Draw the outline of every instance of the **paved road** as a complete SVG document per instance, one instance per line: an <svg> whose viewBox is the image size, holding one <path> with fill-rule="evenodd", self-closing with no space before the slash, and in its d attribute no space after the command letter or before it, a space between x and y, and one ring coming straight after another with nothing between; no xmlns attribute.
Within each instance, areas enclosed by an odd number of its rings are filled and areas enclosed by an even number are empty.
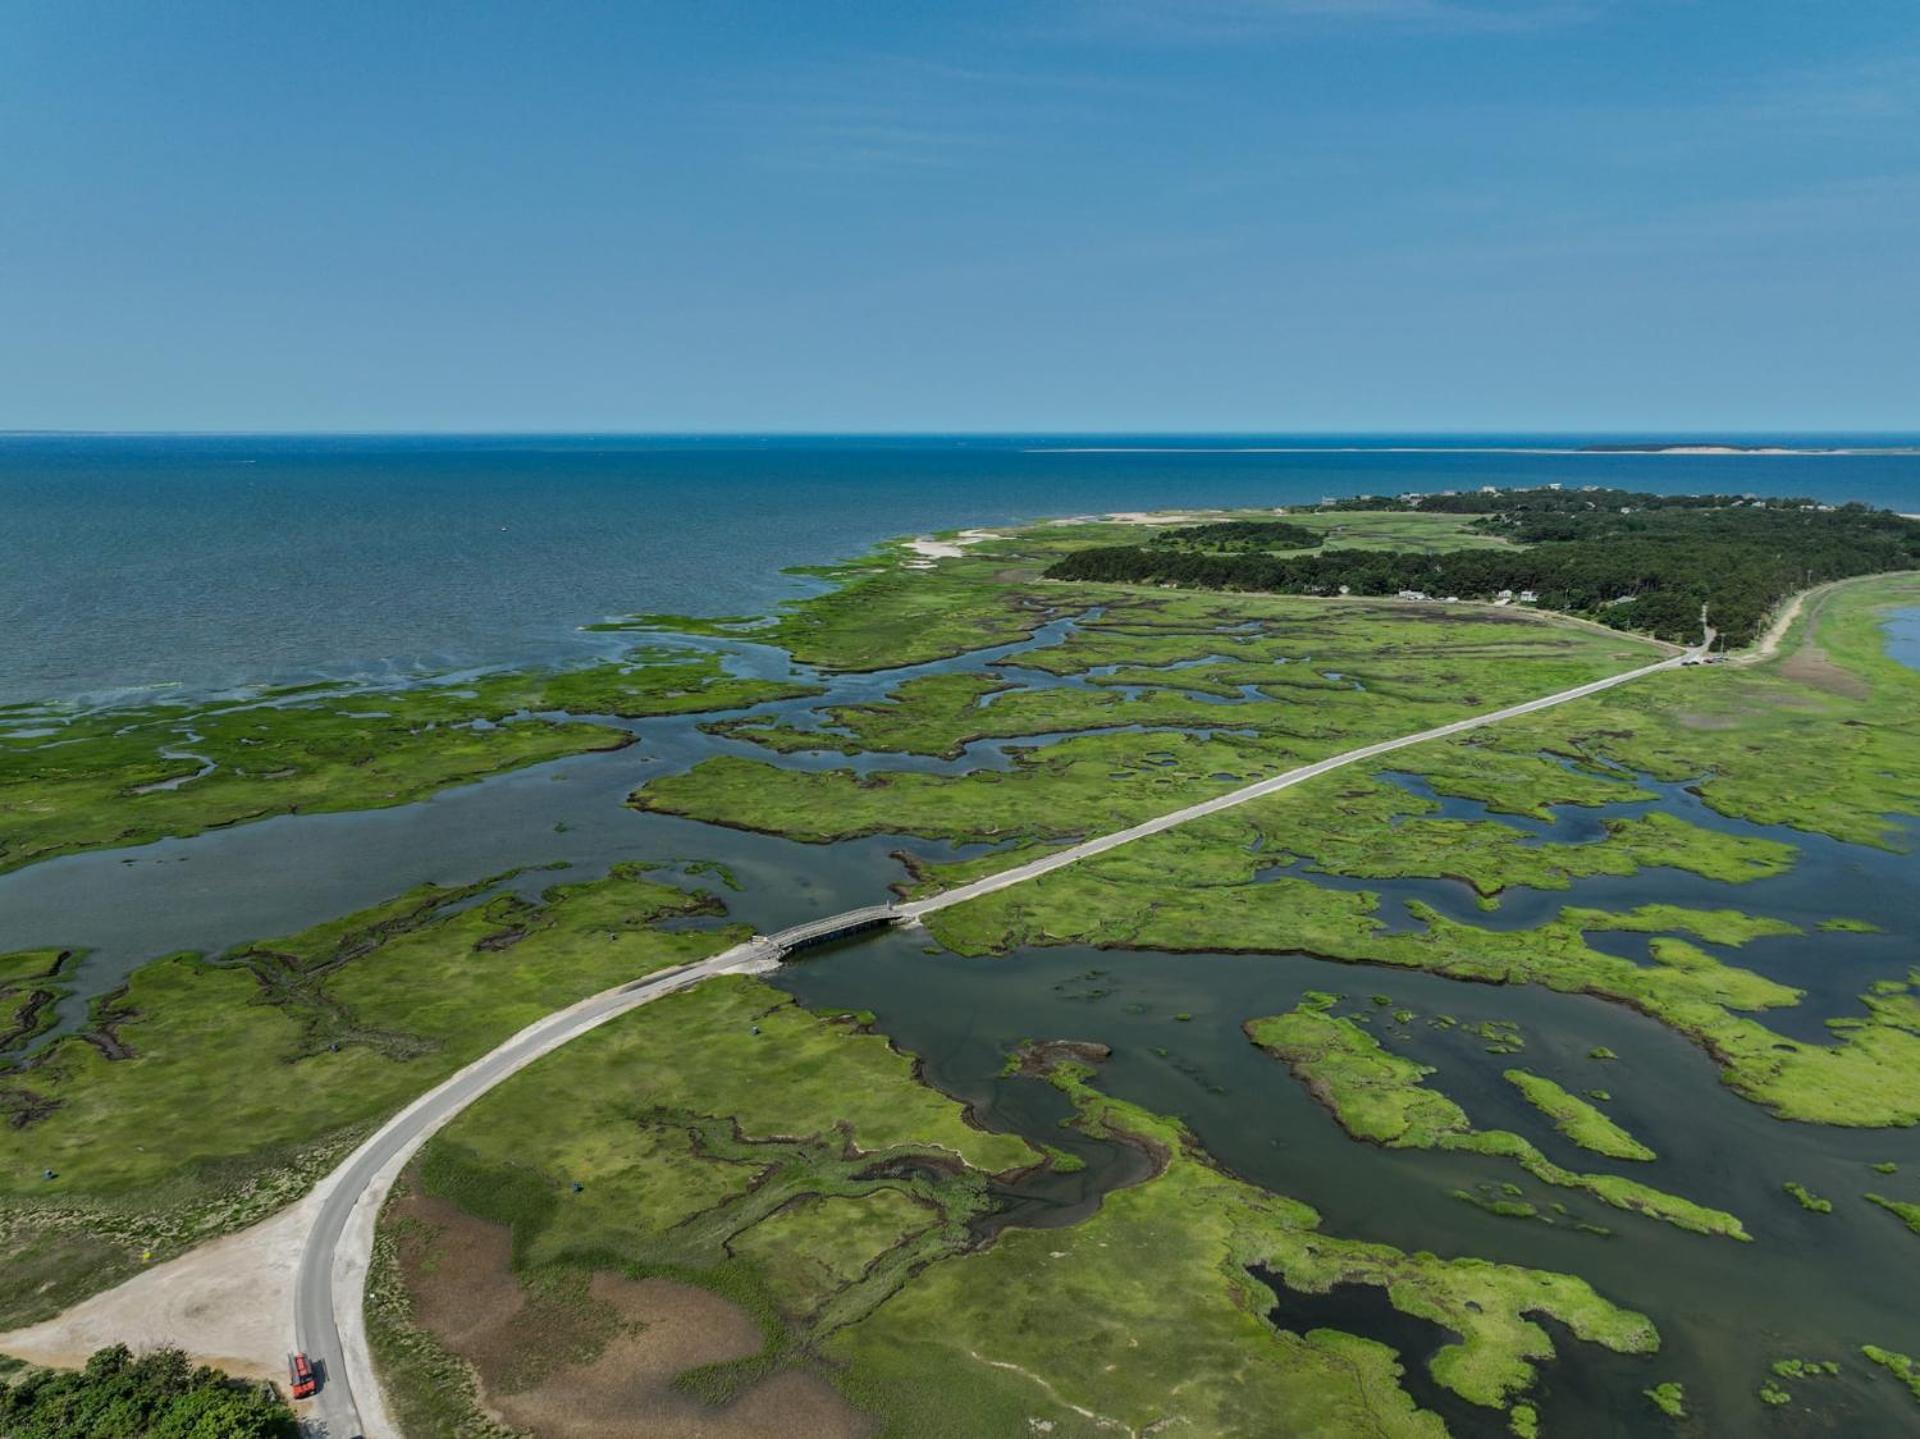
<svg viewBox="0 0 1920 1439"><path fill-rule="evenodd" d="M1034 860L925 899L897 906L902 917L913 918L1024 882L1133 841L1295 786L1325 773L1410 746L1458 734L1583 698L1702 657L1712 639L1711 631L1706 643L1658 662L1562 692L1401 737L1370 744L1283 773L1116 832L1058 850Z"/></svg>
<svg viewBox="0 0 1920 1439"><path fill-rule="evenodd" d="M488 1090L539 1057L635 1007L720 974L764 972L777 966L783 950L769 939L758 938L697 963L663 971L594 996L535 1022L419 1099L388 1121L319 1186L319 1202L295 1281L294 1322L296 1346L322 1366L323 1386L302 1420L306 1432L332 1439L397 1433L386 1416L366 1345L363 1315L365 1279L370 1261L373 1222L398 1171L428 1137Z"/></svg>
<svg viewBox="0 0 1920 1439"><path fill-rule="evenodd" d="M1339 768L1586 697L1699 658L1713 641L1710 630L1704 644L1653 664L1503 709L1347 751L1116 832L1091 839L932 897L895 906L868 906L753 940L710 958L601 993L539 1020L419 1099L386 1123L318 1187L319 1202L296 1280L294 1324L297 1346L322 1365L325 1382L303 1423L308 1433L332 1439L397 1434L384 1409L367 1350L363 1316L365 1283L377 1213L401 1167L426 1139L482 1094L535 1059L630 1009L718 974L764 972L775 967L790 948L870 927L889 918L909 920L1026 881L1144 837L1281 791Z"/></svg>

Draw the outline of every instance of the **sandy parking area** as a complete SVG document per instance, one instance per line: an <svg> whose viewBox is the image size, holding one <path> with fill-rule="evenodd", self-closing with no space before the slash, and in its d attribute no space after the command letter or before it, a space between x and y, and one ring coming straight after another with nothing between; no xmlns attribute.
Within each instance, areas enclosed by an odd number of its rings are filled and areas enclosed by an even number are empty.
<svg viewBox="0 0 1920 1439"><path fill-rule="evenodd" d="M175 1345L197 1360L241 1376L282 1381L292 1340L294 1275L312 1217L310 1197L247 1229L213 1240L75 1306L53 1319L0 1336L0 1352L48 1366L79 1366L95 1349L122 1342L136 1350Z"/></svg>

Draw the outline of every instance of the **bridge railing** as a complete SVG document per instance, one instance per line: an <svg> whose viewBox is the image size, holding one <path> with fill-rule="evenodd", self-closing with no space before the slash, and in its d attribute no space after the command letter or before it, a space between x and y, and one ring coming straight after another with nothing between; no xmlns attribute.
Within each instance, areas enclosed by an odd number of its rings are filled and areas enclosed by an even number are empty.
<svg viewBox="0 0 1920 1439"><path fill-rule="evenodd" d="M891 904L854 910L838 915L793 926L764 937L766 942L784 953L887 926L904 917Z"/></svg>

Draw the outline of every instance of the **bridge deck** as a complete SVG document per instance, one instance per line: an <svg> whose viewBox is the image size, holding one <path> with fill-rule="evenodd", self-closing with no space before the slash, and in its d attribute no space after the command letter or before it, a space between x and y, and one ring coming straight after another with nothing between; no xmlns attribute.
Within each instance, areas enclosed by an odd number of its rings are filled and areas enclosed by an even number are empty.
<svg viewBox="0 0 1920 1439"><path fill-rule="evenodd" d="M891 904L863 908L793 926L764 937L765 942L783 953L886 926L904 918Z"/></svg>

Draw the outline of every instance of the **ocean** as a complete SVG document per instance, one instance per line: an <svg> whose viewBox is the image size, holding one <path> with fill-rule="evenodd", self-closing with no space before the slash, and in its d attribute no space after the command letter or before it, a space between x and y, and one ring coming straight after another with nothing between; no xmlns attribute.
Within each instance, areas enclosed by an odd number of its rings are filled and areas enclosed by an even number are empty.
<svg viewBox="0 0 1920 1439"><path fill-rule="evenodd" d="M139 700L321 678L368 679L577 659L606 648L577 627L630 612L756 613L809 587L783 568L847 558L887 536L1053 515L1200 505L1282 505L1344 495L1489 484L1598 483L1649 489L1798 494L1920 512L1920 454L1671 455L1573 452L1620 436L917 436L913 437L225 436L13 434L0 442L0 703L53 699ZM1746 445L1880 449L1915 445L1916 436L1737 436Z"/></svg>

